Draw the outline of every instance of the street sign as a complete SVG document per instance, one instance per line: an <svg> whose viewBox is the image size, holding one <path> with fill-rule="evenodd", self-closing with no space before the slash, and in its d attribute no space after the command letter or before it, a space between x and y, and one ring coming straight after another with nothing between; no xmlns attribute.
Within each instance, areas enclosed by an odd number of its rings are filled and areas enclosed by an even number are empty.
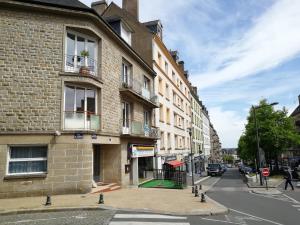
<svg viewBox="0 0 300 225"><path fill-rule="evenodd" d="M269 168L263 168L262 170L262 174L264 177L268 177L270 174Z"/></svg>

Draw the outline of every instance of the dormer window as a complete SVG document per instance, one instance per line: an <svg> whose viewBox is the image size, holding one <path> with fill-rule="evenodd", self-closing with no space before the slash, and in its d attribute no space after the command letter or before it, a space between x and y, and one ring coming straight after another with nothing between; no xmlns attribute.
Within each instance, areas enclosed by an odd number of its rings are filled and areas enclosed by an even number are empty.
<svg viewBox="0 0 300 225"><path fill-rule="evenodd" d="M132 36L131 32L127 26L123 23L121 23L121 36L130 46L131 44L131 36Z"/></svg>

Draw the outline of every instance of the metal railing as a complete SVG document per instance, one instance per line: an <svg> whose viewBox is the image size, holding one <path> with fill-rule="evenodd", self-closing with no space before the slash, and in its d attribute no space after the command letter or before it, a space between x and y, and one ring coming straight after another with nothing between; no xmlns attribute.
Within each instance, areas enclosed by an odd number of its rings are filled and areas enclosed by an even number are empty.
<svg viewBox="0 0 300 225"><path fill-rule="evenodd" d="M130 120L121 120L121 133L124 135L132 135L148 137L155 138L159 138L160 134L160 133L158 128L152 127L149 125L147 125L142 122Z"/></svg>
<svg viewBox="0 0 300 225"><path fill-rule="evenodd" d="M88 57L84 57L76 55L65 55L65 72L81 73L85 75L91 75L95 76L97 72L97 61L92 58Z"/></svg>
<svg viewBox="0 0 300 225"><path fill-rule="evenodd" d="M147 100L152 102L153 103L157 105L158 103L158 96L154 94L154 92L148 89L146 89L140 81L134 80L131 78L126 82L123 81L121 84L121 88L131 89L131 90L140 95Z"/></svg>
<svg viewBox="0 0 300 225"><path fill-rule="evenodd" d="M177 170L173 169L153 169L153 178L155 179L159 179L170 180L174 181L177 187L179 188L183 188L187 186L187 175L186 171Z"/></svg>
<svg viewBox="0 0 300 225"><path fill-rule="evenodd" d="M100 129L100 116L90 112L79 112L69 111L65 111L64 114L63 124L64 130L90 130L95 131Z"/></svg>

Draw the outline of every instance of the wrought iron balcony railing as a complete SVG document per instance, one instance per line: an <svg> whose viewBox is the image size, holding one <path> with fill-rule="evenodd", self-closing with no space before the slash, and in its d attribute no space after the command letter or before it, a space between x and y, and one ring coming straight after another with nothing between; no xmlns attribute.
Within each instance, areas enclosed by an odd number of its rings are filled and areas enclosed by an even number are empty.
<svg viewBox="0 0 300 225"><path fill-rule="evenodd" d="M97 62L95 59L88 57L84 57L76 55L66 55L65 58L65 72L79 73L83 75L91 75L95 76L97 71Z"/></svg>
<svg viewBox="0 0 300 225"><path fill-rule="evenodd" d="M121 120L121 133L124 135L141 136L155 138L159 138L160 134L159 129L148 125L141 122L129 120Z"/></svg>

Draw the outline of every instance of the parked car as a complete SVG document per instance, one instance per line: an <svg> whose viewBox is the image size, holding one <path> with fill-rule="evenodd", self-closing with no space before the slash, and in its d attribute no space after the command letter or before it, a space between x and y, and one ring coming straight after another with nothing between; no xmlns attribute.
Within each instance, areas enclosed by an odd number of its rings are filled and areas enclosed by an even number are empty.
<svg viewBox="0 0 300 225"><path fill-rule="evenodd" d="M215 164L208 164L207 170L207 174L208 176L212 176L216 175L217 176L221 176L223 174L223 170L221 164L217 163L213 163Z"/></svg>
<svg viewBox="0 0 300 225"><path fill-rule="evenodd" d="M222 171L224 174L227 170L227 166L225 164L221 164Z"/></svg>

